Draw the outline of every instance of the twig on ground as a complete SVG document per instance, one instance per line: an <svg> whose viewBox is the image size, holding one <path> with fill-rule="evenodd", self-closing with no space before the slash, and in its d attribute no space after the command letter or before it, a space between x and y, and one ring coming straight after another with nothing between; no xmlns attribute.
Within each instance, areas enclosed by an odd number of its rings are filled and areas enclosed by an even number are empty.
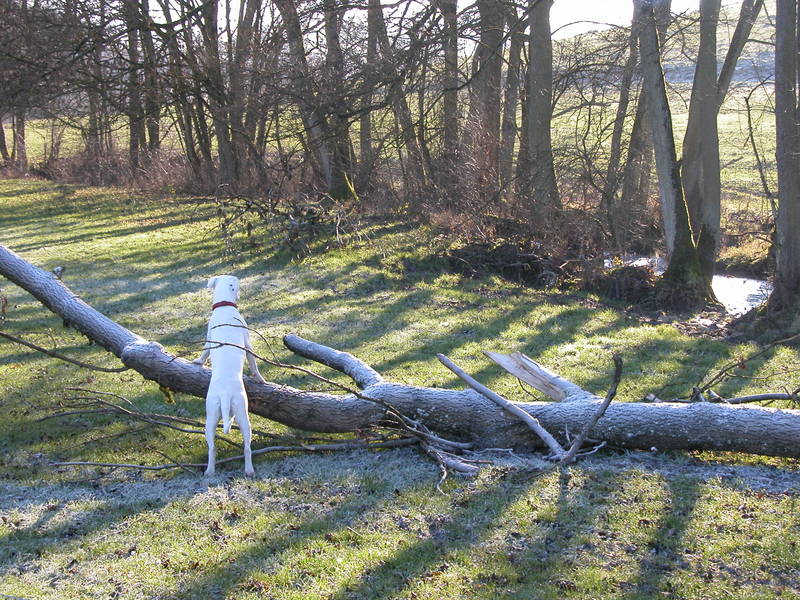
<svg viewBox="0 0 800 600"><path fill-rule="evenodd" d="M569 450L560 460L560 464L568 464L574 460L583 443L591 430L597 422L604 414L616 394L618 385L621 379L623 363L621 358L617 353L612 356L615 368L612 383L604 400L592 418L587 422L573 442Z"/></svg>
<svg viewBox="0 0 800 600"><path fill-rule="evenodd" d="M417 438L399 438L396 439L373 443L358 440L339 443L312 445L294 445L272 446L253 450L252 455L258 455L276 452L324 452L371 448L391 448L412 445L420 442ZM133 469L137 470L158 471L182 468L187 469L199 469L207 467L207 463L187 463L179 464L174 462L158 465L147 465L82 461L52 462L55 467L80 466ZM244 455L237 455L215 461L215 465L241 460Z"/></svg>

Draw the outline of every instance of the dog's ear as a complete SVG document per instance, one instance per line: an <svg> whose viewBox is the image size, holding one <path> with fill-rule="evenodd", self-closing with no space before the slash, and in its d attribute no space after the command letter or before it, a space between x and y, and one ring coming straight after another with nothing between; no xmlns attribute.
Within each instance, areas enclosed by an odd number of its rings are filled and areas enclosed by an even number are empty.
<svg viewBox="0 0 800 600"><path fill-rule="evenodd" d="M215 276L209 279L207 283L207 288L212 289L215 287L217 281L217 277Z"/></svg>

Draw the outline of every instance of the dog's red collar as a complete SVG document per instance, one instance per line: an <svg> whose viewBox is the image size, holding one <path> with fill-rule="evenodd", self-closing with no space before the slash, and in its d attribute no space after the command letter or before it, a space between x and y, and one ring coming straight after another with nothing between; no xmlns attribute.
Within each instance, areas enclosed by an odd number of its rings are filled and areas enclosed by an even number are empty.
<svg viewBox="0 0 800 600"><path fill-rule="evenodd" d="M212 311L220 307L227 306L231 306L235 308L238 308L237 304L233 302L227 301L222 301L216 303L212 305Z"/></svg>

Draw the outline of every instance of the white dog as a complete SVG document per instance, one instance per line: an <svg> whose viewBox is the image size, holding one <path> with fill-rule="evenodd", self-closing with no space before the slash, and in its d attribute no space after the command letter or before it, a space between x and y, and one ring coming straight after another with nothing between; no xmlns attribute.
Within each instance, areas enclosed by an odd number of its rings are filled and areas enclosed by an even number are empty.
<svg viewBox="0 0 800 600"><path fill-rule="evenodd" d="M208 464L205 475L213 475L215 471L215 431L221 415L225 434L229 432L231 425L231 417L235 418L243 436L245 464L245 474L251 477L254 473L251 449L251 432L248 414L248 401L242 377L243 364L246 355L251 375L261 383L266 383L258 370L254 354L244 349L252 351L249 334L245 321L239 313L236 303L239 293L239 282L235 276L223 275L210 278L206 287L213 289L213 303L204 350L193 362L202 365L211 357L212 374L206 398L206 422L205 431L208 447Z"/></svg>

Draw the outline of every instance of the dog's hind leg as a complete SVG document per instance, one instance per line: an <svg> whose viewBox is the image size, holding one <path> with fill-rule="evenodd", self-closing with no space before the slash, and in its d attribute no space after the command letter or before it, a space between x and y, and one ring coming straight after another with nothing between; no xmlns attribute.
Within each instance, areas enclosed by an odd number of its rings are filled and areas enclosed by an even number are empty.
<svg viewBox="0 0 800 600"><path fill-rule="evenodd" d="M252 460L251 440L252 436L248 413L248 403L246 395L242 394L242 398L232 400L232 409L234 416L242 434L245 466L244 471L246 476L254 476L254 470Z"/></svg>
<svg viewBox="0 0 800 600"><path fill-rule="evenodd" d="M215 437L216 427L221 415L220 403L219 399L214 396L208 396L206 399L206 418L205 433L208 449L208 461L205 475L208 476L215 474Z"/></svg>

